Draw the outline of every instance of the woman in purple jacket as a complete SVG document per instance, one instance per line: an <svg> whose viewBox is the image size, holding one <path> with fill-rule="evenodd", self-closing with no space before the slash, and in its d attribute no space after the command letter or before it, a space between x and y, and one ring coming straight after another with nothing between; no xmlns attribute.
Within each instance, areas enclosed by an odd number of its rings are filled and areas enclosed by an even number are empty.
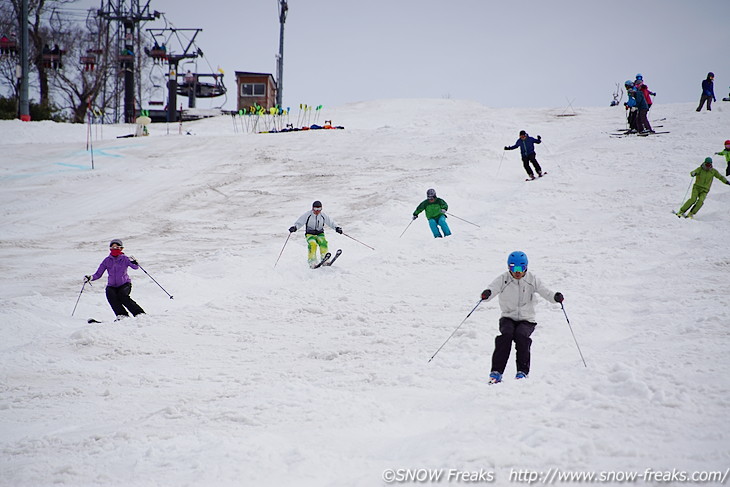
<svg viewBox="0 0 730 487"><path fill-rule="evenodd" d="M114 239L110 243L110 254L102 261L94 275L89 275L85 276L86 282L93 281L101 278L106 270L108 274L108 283L106 289L106 296L109 303L118 319L129 316L127 309L135 316L139 314L144 314L144 310L130 297L132 287L130 278L127 273L127 268L138 269L138 264L134 257L124 256L122 240Z"/></svg>

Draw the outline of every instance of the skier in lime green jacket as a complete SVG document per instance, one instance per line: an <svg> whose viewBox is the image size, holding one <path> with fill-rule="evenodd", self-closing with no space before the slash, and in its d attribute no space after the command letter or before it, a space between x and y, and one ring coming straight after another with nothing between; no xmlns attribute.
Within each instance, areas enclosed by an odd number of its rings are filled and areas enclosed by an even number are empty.
<svg viewBox="0 0 730 487"><path fill-rule="evenodd" d="M716 155L720 155L724 156L727 163L727 166L725 176L730 176L730 139L724 142L724 150L720 152L717 152Z"/></svg>
<svg viewBox="0 0 730 487"><path fill-rule="evenodd" d="M706 197L709 192L714 178L720 179L723 183L730 185L730 182L715 169L713 167L713 162L711 158L707 156L701 166L689 173L692 177L696 177L691 196L677 212L677 217L693 218L703 205ZM689 209L689 214L683 214Z"/></svg>
<svg viewBox="0 0 730 487"><path fill-rule="evenodd" d="M437 238L442 238L441 229L443 232L443 236L450 236L451 232L446 220L446 213L448 209L448 204L442 199L437 197L435 189L427 189L427 199L419 204L413 214L413 221L417 218L419 213L424 211L428 220L430 228L434 237Z"/></svg>

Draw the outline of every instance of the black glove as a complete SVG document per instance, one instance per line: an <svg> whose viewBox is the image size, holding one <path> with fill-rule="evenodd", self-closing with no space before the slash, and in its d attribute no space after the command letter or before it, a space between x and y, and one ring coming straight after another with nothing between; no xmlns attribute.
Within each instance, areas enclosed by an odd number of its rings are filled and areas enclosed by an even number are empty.
<svg viewBox="0 0 730 487"><path fill-rule="evenodd" d="M483 291L481 295L481 299L484 300L489 299L489 298L491 295L491 290L487 289Z"/></svg>
<svg viewBox="0 0 730 487"><path fill-rule="evenodd" d="M289 228L289 232L292 233L297 231L297 230L296 226L292 226Z"/></svg>
<svg viewBox="0 0 730 487"><path fill-rule="evenodd" d="M92 276L90 275L86 275L84 278L84 282L87 283L91 282L92 278L91 280Z"/></svg>
<svg viewBox="0 0 730 487"><path fill-rule="evenodd" d="M564 297L561 292L556 292L554 298L555 302L561 303L564 301Z"/></svg>
<svg viewBox="0 0 730 487"><path fill-rule="evenodd" d="M505 145L504 150L510 150L508 146L506 146Z"/></svg>
<svg viewBox="0 0 730 487"><path fill-rule="evenodd" d="M724 184L730 185L730 181L728 182L727 182Z"/></svg>
<svg viewBox="0 0 730 487"><path fill-rule="evenodd" d="M339 234L342 234L343 232L342 228L340 227L336 227L335 231Z"/></svg>
<svg viewBox="0 0 730 487"><path fill-rule="evenodd" d="M130 263L135 265L139 265L137 260L134 256L130 256Z"/></svg>
<svg viewBox="0 0 730 487"><path fill-rule="evenodd" d="M539 141L541 141L541 137L539 134L537 137L538 142Z"/></svg>
<svg viewBox="0 0 730 487"><path fill-rule="evenodd" d="M412 219L414 220L418 218L418 215L413 215Z"/></svg>

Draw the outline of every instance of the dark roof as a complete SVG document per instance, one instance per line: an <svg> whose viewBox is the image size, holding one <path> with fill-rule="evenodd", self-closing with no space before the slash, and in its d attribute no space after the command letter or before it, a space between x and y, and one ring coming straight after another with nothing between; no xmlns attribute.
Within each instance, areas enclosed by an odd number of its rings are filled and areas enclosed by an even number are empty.
<svg viewBox="0 0 730 487"><path fill-rule="evenodd" d="M246 72L239 71L235 71L235 75L238 76L252 76L250 75L257 76L267 76L271 78L273 82L274 80L273 75L269 73Z"/></svg>

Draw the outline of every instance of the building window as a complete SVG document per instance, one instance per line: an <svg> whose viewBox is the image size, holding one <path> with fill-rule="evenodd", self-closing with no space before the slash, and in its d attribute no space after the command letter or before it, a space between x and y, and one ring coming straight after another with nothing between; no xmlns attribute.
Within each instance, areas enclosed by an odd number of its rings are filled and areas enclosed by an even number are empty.
<svg viewBox="0 0 730 487"><path fill-rule="evenodd" d="M266 85L262 83L246 83L241 85L241 96L264 96L266 93Z"/></svg>

